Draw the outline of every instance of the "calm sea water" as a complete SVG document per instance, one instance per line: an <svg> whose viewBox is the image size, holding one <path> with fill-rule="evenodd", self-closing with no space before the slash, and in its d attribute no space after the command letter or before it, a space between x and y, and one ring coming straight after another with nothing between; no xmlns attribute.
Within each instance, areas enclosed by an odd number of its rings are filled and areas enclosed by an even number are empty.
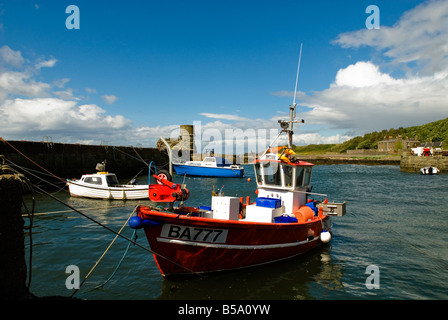
<svg viewBox="0 0 448 320"><path fill-rule="evenodd" d="M132 244L115 274L102 288L94 289L109 279L128 248L128 241L118 238L74 297L82 299L118 299L123 300L150 299L252 300L390 299L410 300L417 299L448 299L448 175L428 176L402 172L394 166L332 165L328 166L315 166L313 173L313 192L327 194L329 201L347 201L347 215L333 218L333 239L328 245L296 258L260 267L212 275L201 278L192 277L180 280L166 280L160 275L151 253ZM30 292L38 296L70 296L73 291L66 288L66 267L73 264L79 267L82 280L93 267L115 236L114 234L45 195L37 195L36 213L48 213L35 216L33 231L32 283ZM122 227L138 203L145 205L146 201L113 201L70 198L67 192L61 191L53 195L103 224L117 231ZM185 205L210 205L213 186L217 189L223 187L225 195L254 196L255 184L252 166L246 166L246 178L240 179L186 178L186 184L192 195ZM137 231L137 242L147 247L147 241L142 230ZM369 266L376 266L375 280L366 271ZM130 238L134 231L126 225L122 234ZM175 182L182 182L183 177L175 177ZM369 290L365 283L378 287Z"/></svg>

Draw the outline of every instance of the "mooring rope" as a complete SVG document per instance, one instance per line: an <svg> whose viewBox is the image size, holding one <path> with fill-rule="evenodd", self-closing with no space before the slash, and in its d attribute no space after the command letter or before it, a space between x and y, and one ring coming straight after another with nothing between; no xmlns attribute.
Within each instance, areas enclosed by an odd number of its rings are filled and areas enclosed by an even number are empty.
<svg viewBox="0 0 448 320"><path fill-rule="evenodd" d="M45 183L50 185L60 190L56 191L59 192L62 190L67 192L69 191L64 189L66 181L62 180L62 178L57 178L60 180L64 182L64 187L60 187L34 174L29 171L33 171L38 172L38 171L23 167L16 164L10 160L6 158L5 159L6 161L13 166L18 168L30 175L40 180Z"/></svg>
<svg viewBox="0 0 448 320"><path fill-rule="evenodd" d="M58 202L66 206L72 210L87 218L97 224L103 227L116 234L117 234L117 232L104 225L85 214L54 196L50 193L37 186L30 183L30 186L34 186L33 192L35 189L52 198ZM180 265L173 261L172 261L165 257L145 247L144 247L128 238L124 236L120 235L118 235L125 239L146 250L153 254L158 256L186 270L195 274L197 274L197 273L185 267ZM5 160L9 162L14 164L13 162L9 160L2 156ZM34 176L42 181L46 181L38 176ZM23 169L25 172L32 175L32 174L25 169Z"/></svg>
<svg viewBox="0 0 448 320"><path fill-rule="evenodd" d="M131 205L116 205L118 206L99 207L81 208L84 210L90 211L95 210L100 210L117 208L128 207ZM60 210L58 211L40 212L34 213L34 216L47 215L53 214L64 213L72 212L74 210Z"/></svg>
<svg viewBox="0 0 448 320"><path fill-rule="evenodd" d="M87 274L83 280L78 288L72 293L71 297L73 297L80 289L85 282L89 277L105 255L115 242L121 233L131 217L133 216L138 206L136 206L121 228L118 232L115 237L103 253L95 264ZM120 265L124 257L123 257L119 264ZM116 271L118 268L117 266Z"/></svg>
<svg viewBox="0 0 448 320"><path fill-rule="evenodd" d="M115 275L122 263L129 250L132 243L130 242L129 241L127 248L124 253L118 264L111 275L110 275L108 279L101 284L95 287L93 290L99 289L100 288L107 284L113 277ZM136 241L137 235L137 230L135 229L132 236L133 241Z"/></svg>
<svg viewBox="0 0 448 320"><path fill-rule="evenodd" d="M118 233L112 229L90 217L77 209L54 196L50 193L44 190L38 186L33 184L29 183L30 187L34 195L34 191L37 190L69 208L73 211L88 219L102 227L139 247L151 253L156 256L165 260L187 271L202 278L202 275L190 269L171 260L156 252L141 245L135 241ZM31 173L27 169L22 168L22 170L29 174L34 176L40 180L45 181L45 180ZM11 161L3 157L3 159L17 166ZM30 250L30 261L32 255L31 248ZM29 287L31 280L31 275L30 273ZM30 242L32 238L30 234ZM33 208L34 211L34 205Z"/></svg>
<svg viewBox="0 0 448 320"><path fill-rule="evenodd" d="M4 141L6 143L16 151L31 162L40 168L53 176L58 179L64 182L65 184L65 180L55 175L28 157L16 148L6 140L0 137L0 141Z"/></svg>
<svg viewBox="0 0 448 320"><path fill-rule="evenodd" d="M50 197L60 203L66 206L79 214L95 223L113 233L143 249L173 264L191 273L199 276L202 277L201 275L194 271L173 261L154 251L143 246L127 237L120 234L114 230L107 226L103 224L75 208L66 203L39 187L35 186L34 186L36 189Z"/></svg>

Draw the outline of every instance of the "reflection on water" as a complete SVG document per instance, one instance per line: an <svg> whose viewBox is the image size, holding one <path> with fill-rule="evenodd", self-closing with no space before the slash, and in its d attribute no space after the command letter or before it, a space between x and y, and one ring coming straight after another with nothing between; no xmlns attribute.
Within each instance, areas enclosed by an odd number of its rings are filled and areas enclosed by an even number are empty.
<svg viewBox="0 0 448 320"><path fill-rule="evenodd" d="M196 276L174 280L167 280L163 281L162 293L157 299L183 300L188 299L256 299L271 300L314 299L313 287L310 283L317 283L320 290L337 290L342 288L340 279L342 275L343 266L332 262L330 253L331 247L327 245L304 255L258 267L206 275L200 278Z"/></svg>

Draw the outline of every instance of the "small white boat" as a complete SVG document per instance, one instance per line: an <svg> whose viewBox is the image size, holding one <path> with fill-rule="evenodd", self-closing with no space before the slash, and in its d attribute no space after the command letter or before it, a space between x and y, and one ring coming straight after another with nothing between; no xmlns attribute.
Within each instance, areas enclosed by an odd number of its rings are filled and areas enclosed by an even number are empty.
<svg viewBox="0 0 448 320"><path fill-rule="evenodd" d="M99 199L121 200L132 199L149 199L149 185L139 185L133 183L134 179L129 184L123 185L120 184L115 174L111 173L105 171L106 167L106 161L101 163L98 163L96 167L97 173L84 175L79 179L67 179L67 185L69 188L70 195L73 197L81 197Z"/></svg>
<svg viewBox="0 0 448 320"><path fill-rule="evenodd" d="M441 171L438 168L434 167L424 167L420 169L421 173L421 174L426 175L436 175Z"/></svg>
<svg viewBox="0 0 448 320"><path fill-rule="evenodd" d="M69 188L70 195L73 197L82 197L100 199L122 200L131 199L149 199L148 190L148 185L136 185L134 184L120 185L116 176L114 173L102 172L98 172L94 174L87 174L82 176L81 179L68 179L67 184Z"/></svg>

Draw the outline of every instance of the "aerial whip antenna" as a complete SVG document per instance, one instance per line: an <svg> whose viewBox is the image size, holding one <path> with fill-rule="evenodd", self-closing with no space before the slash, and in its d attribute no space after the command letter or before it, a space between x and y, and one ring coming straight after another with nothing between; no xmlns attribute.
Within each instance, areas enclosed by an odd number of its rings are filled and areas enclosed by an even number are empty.
<svg viewBox="0 0 448 320"><path fill-rule="evenodd" d="M293 123L297 123L299 121L294 121L294 120L296 116L296 102L295 104L297 88L299 72L300 70L301 57L302 53L302 46L303 44L301 42L300 51L298 65L296 78L294 94L293 100L293 104L290 108L290 113L289 128L284 130L288 132L288 147L292 149L293 131ZM304 122L302 119L300 122Z"/></svg>
<svg viewBox="0 0 448 320"><path fill-rule="evenodd" d="M293 106L295 109L296 102L295 104L296 95L298 80L299 73L300 67L301 57L302 51L302 47L303 43L301 43L300 50L298 66L296 78L294 94L293 101Z"/></svg>
<svg viewBox="0 0 448 320"><path fill-rule="evenodd" d="M296 114L295 109L296 105L295 101L296 97L296 93L297 89L298 79L300 68L301 59L302 51L302 46L303 44L301 42L300 50L298 66L294 93L293 103L292 107L290 104L290 117L289 121L283 120L278 120L279 123L282 129L275 139L274 140L264 152L260 158L264 158L263 157L276 141L282 133L287 133L288 135L288 148L290 149L292 148L293 128L293 123L304 123L303 119L299 121L295 120Z"/></svg>

